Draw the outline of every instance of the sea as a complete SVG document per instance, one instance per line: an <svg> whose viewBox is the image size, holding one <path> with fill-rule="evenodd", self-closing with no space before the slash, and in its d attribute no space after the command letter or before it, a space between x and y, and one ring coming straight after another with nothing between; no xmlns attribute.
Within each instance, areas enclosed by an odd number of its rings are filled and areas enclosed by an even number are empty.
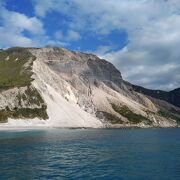
<svg viewBox="0 0 180 180"><path fill-rule="evenodd" d="M150 129L53 129L31 130L18 130L0 131L0 180L30 180L41 180L51 179L55 180L68 179L78 179L87 180L91 179L124 180L171 180L175 179L180 180L180 129L176 128L169 128L165 129L157 128L152 128Z"/></svg>

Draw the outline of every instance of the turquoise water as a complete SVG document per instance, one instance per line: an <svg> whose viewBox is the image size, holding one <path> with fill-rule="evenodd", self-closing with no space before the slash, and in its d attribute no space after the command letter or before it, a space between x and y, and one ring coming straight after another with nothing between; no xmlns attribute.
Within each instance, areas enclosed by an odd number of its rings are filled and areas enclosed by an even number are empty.
<svg viewBox="0 0 180 180"><path fill-rule="evenodd" d="M90 179L142 179L160 179L164 180L169 179L180 179L180 129L128 129L124 130L120 129L104 129L98 130L76 129L72 130L52 129L50 130L18 131L0 132L0 180L9 179L27 180L28 179L84 179L82 180Z"/></svg>

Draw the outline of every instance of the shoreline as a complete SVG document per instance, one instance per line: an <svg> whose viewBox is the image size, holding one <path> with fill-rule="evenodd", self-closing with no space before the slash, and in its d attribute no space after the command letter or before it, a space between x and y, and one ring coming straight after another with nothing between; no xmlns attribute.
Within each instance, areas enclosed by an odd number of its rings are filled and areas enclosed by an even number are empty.
<svg viewBox="0 0 180 180"><path fill-rule="evenodd" d="M95 127L64 127L42 126L18 126L20 127L14 126L7 126L1 127L0 125L0 132L3 131L12 131L27 130L25 131L32 130L43 130L58 129L73 130L88 129L88 130L93 129L98 129L100 130L105 129L109 130L107 129L116 129L114 130L123 129L121 130L126 129L167 129L172 128L177 129L175 128L180 128L180 126L171 126L167 127L155 126L146 127L134 126L128 126L114 127L116 126L110 127L99 127L93 128Z"/></svg>
<svg viewBox="0 0 180 180"><path fill-rule="evenodd" d="M161 125L160 124L156 125L147 125L140 123L142 124L112 124L105 122L100 125L96 124L76 124L78 125L72 124L68 124L57 122L50 121L50 119L48 120L40 120L36 118L34 119L15 119L8 119L8 122L2 123L0 123L0 131L9 131L28 130L39 130L58 129L67 129L71 130L76 129L143 129L162 128L179 128L180 126L180 125L176 124L172 125L167 124Z"/></svg>

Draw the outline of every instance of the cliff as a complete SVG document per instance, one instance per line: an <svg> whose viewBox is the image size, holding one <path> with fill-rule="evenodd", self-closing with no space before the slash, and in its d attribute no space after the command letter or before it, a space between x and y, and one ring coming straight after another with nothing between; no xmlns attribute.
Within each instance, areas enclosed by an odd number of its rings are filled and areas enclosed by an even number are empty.
<svg viewBox="0 0 180 180"><path fill-rule="evenodd" d="M142 127L174 127L178 126L180 121L179 94L179 89L169 92L148 90L131 84L124 81L118 69L108 61L99 58L95 55L74 51L70 51L60 48L12 48L0 52L0 68L4 71L0 71L0 87L0 121L3 122L0 126L30 126L63 127L127 127L131 126ZM9 72L5 72L7 67Z"/></svg>

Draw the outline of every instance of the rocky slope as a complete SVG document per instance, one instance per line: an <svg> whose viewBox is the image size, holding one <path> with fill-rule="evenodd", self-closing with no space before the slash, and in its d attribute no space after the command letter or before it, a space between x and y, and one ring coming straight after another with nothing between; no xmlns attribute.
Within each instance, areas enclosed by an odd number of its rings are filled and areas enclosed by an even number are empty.
<svg viewBox="0 0 180 180"><path fill-rule="evenodd" d="M142 87L141 86L133 85L127 82L127 84L129 84L132 88L135 91L151 97L156 98L162 100L163 100L172 104L175 106L180 107L180 88L178 88L168 92L168 91L157 90L153 90Z"/></svg>
<svg viewBox="0 0 180 180"><path fill-rule="evenodd" d="M2 112L6 114L8 122L0 125L1 126L32 126L75 127L127 127L131 126L146 127L173 127L178 126L180 119L180 109L178 105L180 101L179 96L179 91L175 90L176 97L173 102L163 98L152 91L156 95L152 95L142 92L129 83L123 80L121 74L112 64L105 60L101 59L94 55L70 51L60 48L31 48L25 49L29 54L28 60L33 58L33 64L29 66L29 74L31 73L29 84L22 84L16 87L16 84L7 88L4 88L0 81L1 90L0 97L0 121ZM16 115L8 115L18 110L16 109L21 109L25 110L25 108L31 109L26 117L23 112ZM27 88L32 91L32 96L26 96ZM21 104L17 104L17 95L18 93L21 100ZM9 55L6 54L1 60L4 63ZM33 112L33 109L38 110L38 114ZM16 96L8 94L13 94L14 91ZM19 57L14 57L14 61ZM171 100L175 97L171 96ZM23 98L25 94L26 98Z"/></svg>

